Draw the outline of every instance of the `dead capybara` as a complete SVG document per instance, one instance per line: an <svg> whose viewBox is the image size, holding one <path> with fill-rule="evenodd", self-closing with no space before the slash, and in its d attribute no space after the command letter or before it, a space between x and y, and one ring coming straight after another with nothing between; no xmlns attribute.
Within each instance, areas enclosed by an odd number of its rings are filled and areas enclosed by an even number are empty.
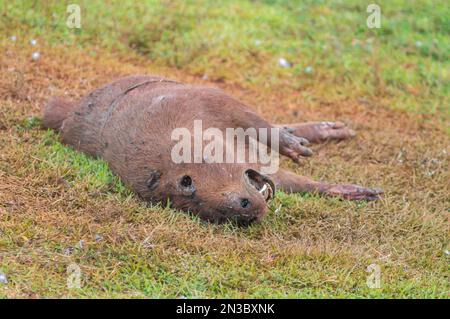
<svg viewBox="0 0 450 319"><path fill-rule="evenodd" d="M246 162L228 162L211 161L205 156L196 161L178 161L173 159L173 151L178 142L174 138L174 132L191 132L195 143L195 122L201 121L203 129L214 128L215 132L224 133L229 129L266 129L278 133L278 150L275 149L275 139L270 136L264 140L260 132L255 138L261 144L265 144L271 153L284 155L296 161L302 156L309 156L313 153L306 147L308 141L317 142L333 139L344 139L353 137L355 133L340 122L313 122L298 124L273 125L266 121L245 105L219 89L189 85L163 78L148 76L132 76L119 79L90 93L78 102L70 102L57 98L50 99L44 110L43 125L61 133L62 142L91 155L105 160L116 174L143 199L152 203L169 202L172 207L198 215L202 219L219 223L232 219L242 225L247 225L265 215L267 211L267 202L278 188L288 192L313 192L355 200L374 200L379 198L381 191L352 185L339 185L313 181L281 169L275 172L262 173L260 161ZM229 145L229 141L224 138L214 145ZM251 138L245 137L247 155ZM206 140L201 140L202 147L206 147Z"/></svg>

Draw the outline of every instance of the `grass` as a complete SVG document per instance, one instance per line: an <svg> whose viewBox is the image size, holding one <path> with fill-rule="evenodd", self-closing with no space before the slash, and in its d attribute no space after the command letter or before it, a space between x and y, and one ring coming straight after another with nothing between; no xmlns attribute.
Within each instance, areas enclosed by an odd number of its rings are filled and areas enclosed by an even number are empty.
<svg viewBox="0 0 450 319"><path fill-rule="evenodd" d="M448 276L449 152L449 9L444 1L379 1L382 11L382 28L367 29L365 5L358 1L289 1L229 1L218 4L213 1L148 1L137 4L131 1L79 1L82 11L82 29L70 29L65 26L65 4L58 1L1 2L0 46L5 53L0 63L2 74L0 85L0 272L7 276L8 284L0 286L1 297L186 297L393 298L448 298L449 286ZM282 122L324 119L341 119L358 130L358 138L349 142L315 147L315 156L299 167L287 161L282 166L315 178L383 187L387 196L378 203L355 203L317 197L278 193L264 222L248 229L205 224L195 218L161 206L148 206L132 194L111 172L105 162L91 158L60 144L57 134L39 128L40 107L50 95L64 95L75 99L116 77L136 73L160 74L187 82L220 87L253 106L269 120ZM67 266L75 262L82 271L82 289L67 289ZM366 268L373 263L381 267L381 289L368 289ZM277 60L282 57L292 63L292 68L280 68ZM35 50L42 54L37 62L30 58ZM38 39L37 47L29 45L29 39ZM8 38L14 34L18 39L15 43Z"/></svg>
<svg viewBox="0 0 450 319"><path fill-rule="evenodd" d="M374 98L391 107L417 111L426 114L440 112L448 116L449 70L448 66L450 47L448 36L450 29L450 10L444 1L419 1L413 5L406 1L380 1L383 23L381 29L369 29L366 25L366 6L359 1L231 1L219 5L212 1L146 1L136 5L134 1L121 1L101 2L79 1L82 11L82 29L68 29L65 24L65 4L58 1L46 4L25 2L20 4L4 3L6 16L3 20L7 29L21 35L45 35L50 43L72 45L88 49L92 44L124 52L133 50L149 58L152 62L178 68L200 76L207 75L212 80L268 89L280 86L298 90L316 97L326 89L329 99L353 96ZM277 60L282 57L293 63L293 68L285 69L277 67ZM309 66L313 72L305 72Z"/></svg>

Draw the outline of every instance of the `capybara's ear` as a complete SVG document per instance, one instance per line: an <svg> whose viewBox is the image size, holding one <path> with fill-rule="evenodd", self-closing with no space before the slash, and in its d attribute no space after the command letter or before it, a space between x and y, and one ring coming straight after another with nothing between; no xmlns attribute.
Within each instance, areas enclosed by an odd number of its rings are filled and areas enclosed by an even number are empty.
<svg viewBox="0 0 450 319"><path fill-rule="evenodd" d="M178 184L177 186L184 196L193 196L196 190L196 188L192 179L189 175L184 175L178 180Z"/></svg>
<svg viewBox="0 0 450 319"><path fill-rule="evenodd" d="M266 200L268 200L274 197L276 190L276 188L274 182L268 177L252 169L249 169L244 172L246 181L252 185L254 187L264 196Z"/></svg>
<svg viewBox="0 0 450 319"><path fill-rule="evenodd" d="M152 191L158 187L161 175L161 174L159 171L155 170L151 170L150 175L147 181L146 182L147 188L151 191Z"/></svg>

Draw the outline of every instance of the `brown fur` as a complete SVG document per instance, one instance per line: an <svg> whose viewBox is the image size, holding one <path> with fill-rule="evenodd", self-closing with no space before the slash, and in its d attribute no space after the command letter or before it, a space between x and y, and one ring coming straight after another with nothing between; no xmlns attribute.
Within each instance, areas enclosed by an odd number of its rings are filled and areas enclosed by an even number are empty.
<svg viewBox="0 0 450 319"><path fill-rule="evenodd" d="M263 119L242 103L218 89L192 86L157 77L143 76L131 76L116 81L93 91L76 104L52 99L45 108L43 124L47 127L60 131L64 143L93 156L102 158L108 162L112 170L143 199L154 203L170 201L173 207L196 214L205 220L220 222L233 219L244 225L259 219L267 213L266 199L258 190L266 183L272 186L271 192L275 192L275 185L289 191L315 191L343 196L352 199L375 199L380 191L353 187L345 195L335 190L328 192L331 186L341 187L336 185L313 182L283 171L270 177L260 174L258 164L176 164L172 162L170 155L175 142L171 140L171 132L176 128L185 127L192 132L194 120L202 119L204 128L215 127L223 131L227 128L270 128L275 127ZM280 130L280 153L296 161L301 156L308 156L313 153L305 146L307 141L301 137L301 129L295 135L290 128Z"/></svg>

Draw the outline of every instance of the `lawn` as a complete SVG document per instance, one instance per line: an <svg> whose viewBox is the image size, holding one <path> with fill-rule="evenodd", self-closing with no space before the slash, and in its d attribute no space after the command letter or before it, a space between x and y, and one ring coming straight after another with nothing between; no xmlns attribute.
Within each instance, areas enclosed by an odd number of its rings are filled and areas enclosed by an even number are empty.
<svg viewBox="0 0 450 319"><path fill-rule="evenodd" d="M71 29L66 26L68 1L1 1L0 118L0 297L164 298L169 297L328 298L449 298L450 134L449 78L450 8L445 1L377 1L382 13L381 28L369 29L366 24L368 2L360 1L147 1L77 1L81 9L81 29ZM270 205L270 212L261 223L244 230L231 224L212 225L167 207L146 205L113 175L105 162L78 153L60 143L58 134L40 129L40 110L49 96L65 96L76 99L119 76L142 73L162 75L182 81L221 88L247 103L272 122L297 122L311 120L342 120L358 131L358 137L350 141L314 146L315 156L297 165L285 159L282 165L298 173L320 179L383 188L386 193L380 202L358 203L307 195L289 195L279 192ZM74 267L81 272L80 288L68 287ZM366 283L374 277L367 267L379 269L380 286L376 289ZM280 66L280 59L286 59L290 67Z"/></svg>

